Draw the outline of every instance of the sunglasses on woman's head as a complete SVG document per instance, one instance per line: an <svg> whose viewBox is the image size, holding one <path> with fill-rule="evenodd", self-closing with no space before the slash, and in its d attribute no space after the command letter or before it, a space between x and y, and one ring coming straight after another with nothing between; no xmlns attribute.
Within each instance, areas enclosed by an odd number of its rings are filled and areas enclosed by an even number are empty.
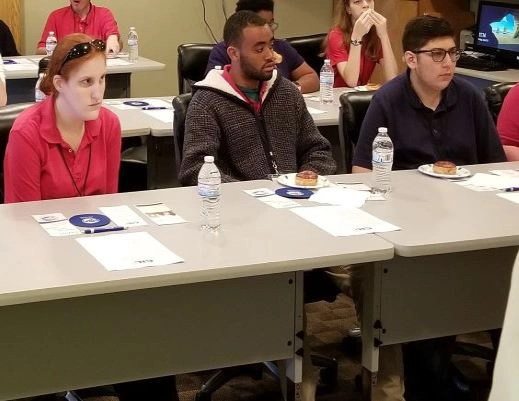
<svg viewBox="0 0 519 401"><path fill-rule="evenodd" d="M84 56L89 53L93 49L100 51L105 51L106 45L104 41L97 39L88 42L80 43L71 48L67 54L60 67L59 71L61 72L62 69L67 62Z"/></svg>

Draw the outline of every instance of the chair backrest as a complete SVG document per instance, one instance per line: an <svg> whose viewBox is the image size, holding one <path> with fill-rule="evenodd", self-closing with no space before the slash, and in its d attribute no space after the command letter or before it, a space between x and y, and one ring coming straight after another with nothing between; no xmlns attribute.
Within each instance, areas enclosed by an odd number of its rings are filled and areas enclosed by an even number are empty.
<svg viewBox="0 0 519 401"><path fill-rule="evenodd" d="M175 159L177 175L180 170L180 167L183 155L183 149L185 129L185 121L188 107L192 97L192 93L186 93L178 96L173 99L172 103L174 111L173 134L175 155Z"/></svg>
<svg viewBox="0 0 519 401"><path fill-rule="evenodd" d="M502 103L508 92L516 83L514 82L506 82L504 83L497 83L485 88L484 87L484 92L487 104L491 114L495 122L497 122L497 117L501 109Z"/></svg>
<svg viewBox="0 0 519 401"><path fill-rule="evenodd" d="M321 34L316 34L307 36L293 37L286 39L312 68L319 74L321 68L324 63L323 50L323 42L327 35L323 33Z"/></svg>
<svg viewBox="0 0 519 401"><path fill-rule="evenodd" d="M349 92L345 93L340 96L339 131L339 138L341 147L345 157L345 165L347 173L351 173L352 167L353 151L359 137L360 130L370 103L375 91L365 91L363 92Z"/></svg>
<svg viewBox="0 0 519 401"><path fill-rule="evenodd" d="M210 53L215 45L213 44L180 44L177 49L178 85L179 93L181 94L190 92L193 84L194 83L201 80L205 77L205 72L208 62Z"/></svg>
<svg viewBox="0 0 519 401"><path fill-rule="evenodd" d="M3 203L4 199L3 161L7 144L10 131L15 120L22 111L29 107L35 103L17 103L19 104L14 104L3 107L0 107L0 203Z"/></svg>

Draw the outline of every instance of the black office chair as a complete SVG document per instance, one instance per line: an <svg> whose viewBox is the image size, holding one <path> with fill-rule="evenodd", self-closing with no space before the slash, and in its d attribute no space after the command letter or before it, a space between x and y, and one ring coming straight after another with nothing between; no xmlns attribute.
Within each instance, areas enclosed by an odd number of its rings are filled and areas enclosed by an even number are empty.
<svg viewBox="0 0 519 401"><path fill-rule="evenodd" d="M174 144L175 160L177 175L178 176L183 155L183 148L185 129L185 120L187 112L188 107L192 97L192 93L186 93L178 96L173 99L172 104L174 110L173 129Z"/></svg>
<svg viewBox="0 0 519 401"><path fill-rule="evenodd" d="M210 53L215 45L213 44L180 44L177 49L177 64L178 86L179 94L191 92L192 86L195 82L202 80L205 76L205 72L207 67Z"/></svg>
<svg viewBox="0 0 519 401"><path fill-rule="evenodd" d="M263 370L263 364L254 364L220 369L207 380L195 397L196 401L210 401L213 392L221 387L234 377L242 375L247 375L256 380L261 379ZM192 93L186 93L178 96L173 99L172 103L174 111L174 121L173 128L176 167L178 175L183 155L183 149L185 130L185 120L189 104L192 98ZM305 272L305 280L313 285L305 287L305 302L314 302L320 300L325 300L332 303L338 292L332 285L328 277L320 270L315 271ZM336 360L318 355L311 355L312 363L316 366L323 368L320 373L322 383L328 387L335 386L337 379L338 365ZM276 365L270 362L263 363L273 375L279 376Z"/></svg>
<svg viewBox="0 0 519 401"><path fill-rule="evenodd" d="M286 39L311 67L319 74L324 61L323 52L324 52L323 43L327 35L324 33L311 35L287 38Z"/></svg>
<svg viewBox="0 0 519 401"><path fill-rule="evenodd" d="M4 107L0 107L0 203L4 203L4 188L3 165L3 161L7 144L10 131L15 120L21 112L34 104L35 103L20 103L18 104L8 105Z"/></svg>
<svg viewBox="0 0 519 401"><path fill-rule="evenodd" d="M485 88L484 87L484 92L488 107L493 118L495 123L497 121L497 117L501 109L502 104L504 99L508 93L511 88L517 84L514 82L505 82L503 83L497 83Z"/></svg>
<svg viewBox="0 0 519 401"><path fill-rule="evenodd" d="M363 92L349 92L345 93L340 96L339 129L339 138L341 149L345 158L345 165L347 173L351 173L352 167L353 151L359 137L361 127L368 108L375 91L365 91Z"/></svg>

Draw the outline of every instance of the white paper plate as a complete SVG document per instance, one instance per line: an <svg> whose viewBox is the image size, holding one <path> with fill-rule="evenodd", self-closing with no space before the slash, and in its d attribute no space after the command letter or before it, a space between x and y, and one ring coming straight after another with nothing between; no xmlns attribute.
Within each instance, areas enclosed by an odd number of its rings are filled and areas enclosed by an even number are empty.
<svg viewBox="0 0 519 401"><path fill-rule="evenodd" d="M290 186L288 187L298 188L315 189L325 187L329 185L329 181L328 178L319 175L316 186L310 186L298 185L295 183L296 173L291 173L289 174L284 174L278 177L277 180L281 185Z"/></svg>
<svg viewBox="0 0 519 401"><path fill-rule="evenodd" d="M418 171L424 174L435 177L440 178L457 179L461 178L465 178L470 176L473 174L469 170L463 167L457 167L457 171L456 174L446 174L434 173L432 164L425 164L418 167Z"/></svg>

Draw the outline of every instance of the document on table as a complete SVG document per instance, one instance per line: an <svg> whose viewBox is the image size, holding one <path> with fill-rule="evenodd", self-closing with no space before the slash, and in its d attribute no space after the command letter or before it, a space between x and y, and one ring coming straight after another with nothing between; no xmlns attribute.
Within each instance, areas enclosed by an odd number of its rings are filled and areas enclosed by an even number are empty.
<svg viewBox="0 0 519 401"><path fill-rule="evenodd" d="M457 184L468 188L481 191L484 190L496 190L514 187L519 187L519 177L515 177L507 175L500 175L481 173L477 173L467 180L458 182L456 181Z"/></svg>
<svg viewBox="0 0 519 401"><path fill-rule="evenodd" d="M184 260L172 252L147 232L138 232L134 233L113 234L101 236L83 237L77 238L76 241L109 271L124 270L146 267L160 266L183 262Z"/></svg>
<svg viewBox="0 0 519 401"><path fill-rule="evenodd" d="M339 206L318 206L316 207L303 207L291 209L292 212L334 236L347 236L394 231L401 229L394 225L384 221L360 209L354 208L346 208Z"/></svg>
<svg viewBox="0 0 519 401"><path fill-rule="evenodd" d="M262 202L272 207L280 209L283 208L288 208L297 207L301 205L291 199L280 196L270 189L266 188L257 188L259 189L244 190L245 193L256 198Z"/></svg>
<svg viewBox="0 0 519 401"><path fill-rule="evenodd" d="M318 203L323 203L333 205L337 205L345 207L351 207L358 208L364 205L365 201L371 196L371 193L367 191L361 191L338 187L334 187L322 188L311 196L308 200Z"/></svg>
<svg viewBox="0 0 519 401"><path fill-rule="evenodd" d="M161 109L143 110L146 114L163 122L166 123L172 124L174 115L173 114L173 110L174 109L171 108L167 109Z"/></svg>
<svg viewBox="0 0 519 401"><path fill-rule="evenodd" d="M177 224L186 222L186 220L179 216L171 209L163 203L153 203L155 204L137 205L136 204L136 208L144 214L157 225L164 225Z"/></svg>
<svg viewBox="0 0 519 401"><path fill-rule="evenodd" d="M104 100L104 104L111 106L120 110L131 110L142 109L148 107L161 108L157 110L160 110L168 109L172 112L172 106L171 102L162 99L146 98L143 99L137 98L133 99L112 99ZM136 102L133 105L132 102Z"/></svg>
<svg viewBox="0 0 519 401"><path fill-rule="evenodd" d="M132 64L132 63L127 60L128 59L116 58L107 58L107 65L108 67L115 66L126 66Z"/></svg>
<svg viewBox="0 0 519 401"><path fill-rule="evenodd" d="M519 204L519 192L509 192L505 193L498 193L497 196L510 201L515 202L513 203Z"/></svg>
<svg viewBox="0 0 519 401"><path fill-rule="evenodd" d="M109 217L113 222L119 226L126 227L130 227L143 226L147 225L146 221L142 218L127 205L120 205L122 206L104 207L99 207L102 213Z"/></svg>
<svg viewBox="0 0 519 401"><path fill-rule="evenodd" d="M518 170L508 169L504 169L502 170L490 170L489 173L501 176L512 177L519 178L519 172Z"/></svg>
<svg viewBox="0 0 519 401"><path fill-rule="evenodd" d="M328 111L321 110L311 107L307 106L307 109L311 115L316 115L325 113Z"/></svg>
<svg viewBox="0 0 519 401"><path fill-rule="evenodd" d="M73 235L77 235L82 233L76 226L72 225L66 217L61 213L49 213L51 214L33 215L32 216L49 235L55 237L68 236Z"/></svg>
<svg viewBox="0 0 519 401"><path fill-rule="evenodd" d="M4 60L4 69L7 71L11 71L28 70L37 69L34 62L27 58L20 58L16 59L8 59Z"/></svg>

